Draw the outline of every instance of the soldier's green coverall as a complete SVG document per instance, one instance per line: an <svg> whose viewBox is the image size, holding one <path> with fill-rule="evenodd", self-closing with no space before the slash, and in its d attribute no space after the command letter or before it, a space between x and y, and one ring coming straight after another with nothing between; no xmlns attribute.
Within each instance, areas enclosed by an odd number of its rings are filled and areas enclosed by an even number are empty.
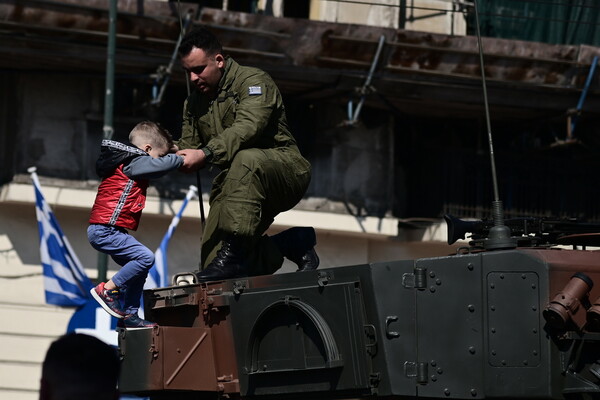
<svg viewBox="0 0 600 400"><path fill-rule="evenodd" d="M300 153L295 140L289 129L280 92L269 75L258 69L240 65L231 58L226 56L225 71L220 81L216 98L212 101L196 90L188 97L184 105L184 115L181 139L176 143L180 149L202 149L206 154L208 162L220 168L221 172L214 179L209 201L210 207L203 236L200 268L205 269L218 252L222 239L232 235L242 239L245 260L249 268L250 275L270 274L282 266L283 255L271 240L263 234L272 223L276 214L290 209L298 203L305 193L310 181L311 168L309 163Z"/></svg>

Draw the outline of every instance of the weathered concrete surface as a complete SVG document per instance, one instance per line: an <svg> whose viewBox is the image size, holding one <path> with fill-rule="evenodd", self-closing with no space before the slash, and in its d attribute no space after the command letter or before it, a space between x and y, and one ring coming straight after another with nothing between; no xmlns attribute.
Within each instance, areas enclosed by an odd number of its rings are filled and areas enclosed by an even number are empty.
<svg viewBox="0 0 600 400"><path fill-rule="evenodd" d="M385 108L391 106L410 114L429 113L459 115L470 115L481 112L482 96L477 41L473 36L456 36L352 24L344 24L265 16L197 7L184 2L182 13L191 12L193 23L207 25L219 35L227 51L240 62L259 66L272 73L284 93L310 100L352 95L363 83L381 36L385 37L385 43L372 84L377 94L368 96L368 105ZM101 73L104 69L107 23L107 2L97 0L49 2L41 0L4 1L0 5L0 68L66 70L89 73ZM592 58L600 53L600 49L588 46L568 46L519 41L483 38L490 104L495 108L495 118L537 116L546 111L562 112L575 104L588 72ZM148 76L167 63L179 32L179 22L174 4L156 1L133 2L120 1L117 22L117 74L138 74ZM586 102L589 110L600 110L596 79ZM184 82L179 72L174 77L175 82Z"/></svg>

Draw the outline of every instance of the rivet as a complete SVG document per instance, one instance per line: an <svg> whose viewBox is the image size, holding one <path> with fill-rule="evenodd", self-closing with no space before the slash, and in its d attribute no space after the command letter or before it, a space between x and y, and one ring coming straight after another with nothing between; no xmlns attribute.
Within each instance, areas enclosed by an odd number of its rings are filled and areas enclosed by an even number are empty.
<svg viewBox="0 0 600 400"><path fill-rule="evenodd" d="M507 364L506 360L502 360L501 363L501 364L505 366L506 364L507 366Z"/></svg>
<svg viewBox="0 0 600 400"><path fill-rule="evenodd" d="M468 269L472 271L474 268L474 267L472 263L468 263L467 266Z"/></svg>
<svg viewBox="0 0 600 400"><path fill-rule="evenodd" d="M437 284L435 285L439 285L438 286L442 284L442 281L439 279L437 279L435 283Z"/></svg>
<svg viewBox="0 0 600 400"><path fill-rule="evenodd" d="M435 360L431 360L430 364L431 364L432 367L435 367L437 364Z"/></svg>
<svg viewBox="0 0 600 400"><path fill-rule="evenodd" d="M435 371L440 375L443 374L443 369L439 368Z"/></svg>
<svg viewBox="0 0 600 400"><path fill-rule="evenodd" d="M447 388L444 389L444 393L446 396L450 396L451 393L449 389Z"/></svg>
<svg viewBox="0 0 600 400"><path fill-rule="evenodd" d="M490 286L493 290L495 288L495 284L493 283L491 283Z"/></svg>
<svg viewBox="0 0 600 400"><path fill-rule="evenodd" d="M535 350L533 350L532 354L535 356L539 355L537 354L539 353Z"/></svg>
<svg viewBox="0 0 600 400"><path fill-rule="evenodd" d="M497 354L495 350L492 350L491 353L494 357L496 354Z"/></svg>
<svg viewBox="0 0 600 400"><path fill-rule="evenodd" d="M531 285L532 289L536 289L536 284L533 284Z"/></svg>
<svg viewBox="0 0 600 400"><path fill-rule="evenodd" d="M471 354L475 354L476 352L476 350L474 346L470 346L469 349L468 349Z"/></svg>
<svg viewBox="0 0 600 400"><path fill-rule="evenodd" d="M532 309L532 311L537 311L537 307L535 306L533 306Z"/></svg>
<svg viewBox="0 0 600 400"><path fill-rule="evenodd" d="M496 328L491 328L491 332L494 333L496 333Z"/></svg>
<svg viewBox="0 0 600 400"><path fill-rule="evenodd" d="M470 392L472 396L477 396L477 391L475 389L471 389Z"/></svg>
<svg viewBox="0 0 600 400"><path fill-rule="evenodd" d="M527 366L528 364L528 360L523 360L523 365Z"/></svg>
<svg viewBox="0 0 600 400"><path fill-rule="evenodd" d="M490 308L493 312L494 311L496 310L496 307L492 305Z"/></svg>
<svg viewBox="0 0 600 400"><path fill-rule="evenodd" d="M432 375L431 378L431 379L433 382L437 381L437 376L436 375Z"/></svg>
<svg viewBox="0 0 600 400"><path fill-rule="evenodd" d="M470 304L468 305L468 309L470 312L474 312L475 310L475 309L474 305Z"/></svg>
<svg viewBox="0 0 600 400"><path fill-rule="evenodd" d="M504 274L500 274L500 279L504 279Z"/></svg>
<svg viewBox="0 0 600 400"><path fill-rule="evenodd" d="M435 286L431 286L430 288L430 292L434 293L436 290Z"/></svg>
<svg viewBox="0 0 600 400"><path fill-rule="evenodd" d="M430 271L429 276L432 278L436 277L435 276L435 272L434 271Z"/></svg>

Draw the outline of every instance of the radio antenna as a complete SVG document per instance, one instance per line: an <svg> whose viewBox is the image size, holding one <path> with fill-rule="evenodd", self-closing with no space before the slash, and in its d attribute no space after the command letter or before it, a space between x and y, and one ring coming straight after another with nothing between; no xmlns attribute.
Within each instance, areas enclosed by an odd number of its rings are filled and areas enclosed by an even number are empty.
<svg viewBox="0 0 600 400"><path fill-rule="evenodd" d="M479 0L473 0L476 25L476 30L478 45L482 83L488 139L494 195L494 199L492 203L492 210L494 225L490 230L488 238L484 243L484 247L489 250L516 248L516 239L512 238L510 228L504 224L503 206L499 194L496 171L491 127L490 116L483 56L483 51L477 2Z"/></svg>

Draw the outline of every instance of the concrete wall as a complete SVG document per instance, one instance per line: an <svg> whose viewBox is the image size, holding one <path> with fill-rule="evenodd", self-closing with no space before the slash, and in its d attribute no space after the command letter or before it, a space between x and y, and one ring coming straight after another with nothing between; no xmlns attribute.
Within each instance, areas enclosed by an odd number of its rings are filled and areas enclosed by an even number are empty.
<svg viewBox="0 0 600 400"><path fill-rule="evenodd" d="M16 170L23 172L28 167L35 165L40 173L51 173L67 179L85 179L89 177L95 156L90 154L100 140L103 131L87 132L92 117L100 113L101 86L102 82L81 75L57 74L53 73L43 74L24 73L17 76L17 85L18 113L12 117L18 120L18 131L10 133L17 136L16 159Z"/></svg>
<svg viewBox="0 0 600 400"><path fill-rule="evenodd" d="M299 207L279 215L267 234L273 234L292 226L315 226L318 239L317 249L321 257L321 267L325 268L382 261L449 254L453 249L445 244L445 225L435 224L427 230L402 231L402 236L398 235L398 220L394 218L355 217L347 214L307 211ZM0 263L11 268L40 265L38 232L32 184L13 183L0 187L0 235L3 239L0 248ZM88 224L89 212L95 196L95 190L47 186L42 186L42 191L85 269L96 269L97 253L88 243L86 231ZM199 261L201 236L200 214L197 200L192 200L188 205L169 245L168 260L170 274L196 269ZM131 232L137 239L151 249L156 249L166 232L171 220L182 204L182 200L166 200L150 195L137 232ZM295 266L286 262L279 273L295 271ZM115 271L120 267L109 259L109 270ZM205 212L209 212L210 208L205 198L204 204Z"/></svg>
<svg viewBox="0 0 600 400"><path fill-rule="evenodd" d="M372 0L367 4L320 0L311 0L311 19L331 22L360 24L392 28L396 28L445 34L466 35L466 21L461 13L452 12L453 6L450 1L438 0L422 0L415 3L415 9L410 8L411 2L405 2L405 10L401 9L403 1L397 0ZM400 26L402 12L406 12L404 26ZM449 10L446 13L440 10Z"/></svg>

